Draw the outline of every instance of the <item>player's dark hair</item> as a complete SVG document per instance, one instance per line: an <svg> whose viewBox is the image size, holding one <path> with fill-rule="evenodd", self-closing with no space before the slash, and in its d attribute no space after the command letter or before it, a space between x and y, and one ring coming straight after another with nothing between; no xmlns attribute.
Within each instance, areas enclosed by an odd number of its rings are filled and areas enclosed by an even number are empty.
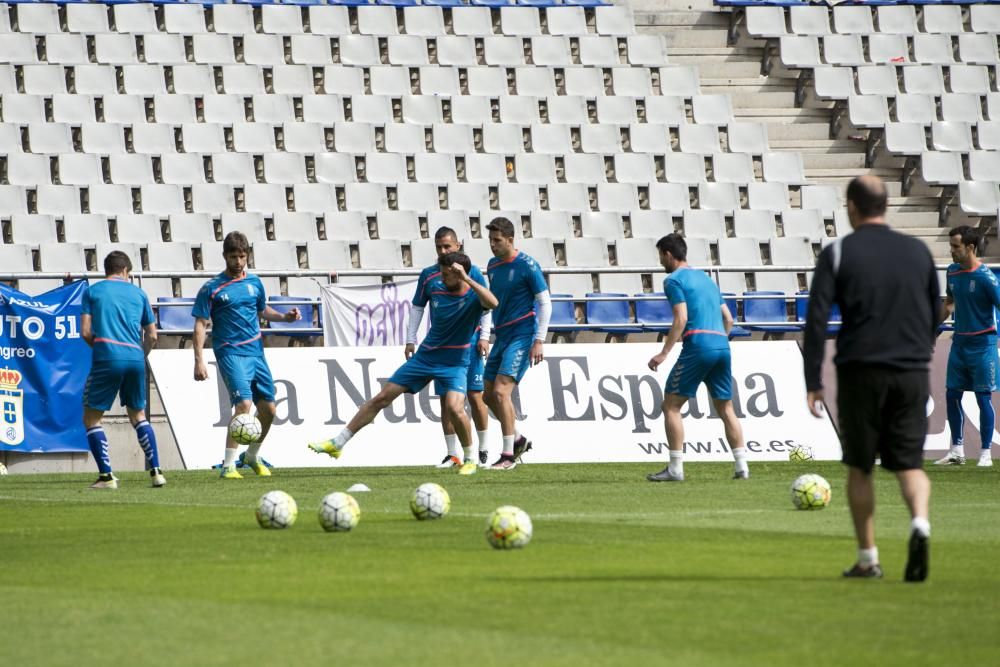
<svg viewBox="0 0 1000 667"><path fill-rule="evenodd" d="M686 261L687 246L685 240L679 235L675 233L671 233L658 240L656 244L657 249L662 253L669 252L676 261Z"/></svg>
<svg viewBox="0 0 1000 667"><path fill-rule="evenodd" d="M238 252L249 253L250 248L250 244L246 236L242 232L234 231L227 234L223 242L223 254L228 254L232 252Z"/></svg>
<svg viewBox="0 0 1000 667"><path fill-rule="evenodd" d="M467 274L471 271L472 264L470 258L465 254L461 252L450 252L452 253L447 253L439 258L438 263L440 267L448 267L457 264L461 265Z"/></svg>
<svg viewBox="0 0 1000 667"><path fill-rule="evenodd" d="M459 240L457 234L455 230L447 226L440 226L436 231L434 235L434 240L437 241L449 236L454 238L457 242Z"/></svg>
<svg viewBox="0 0 1000 667"><path fill-rule="evenodd" d="M105 258L103 263L105 275L108 276L119 274L126 270L130 271L133 269L131 260L127 254L119 250L113 250Z"/></svg>
<svg viewBox="0 0 1000 667"><path fill-rule="evenodd" d="M883 216L887 210L888 194L886 188L879 180L871 178L856 177L849 184L846 192L847 200L853 203L860 216L864 219L879 217Z"/></svg>
<svg viewBox="0 0 1000 667"><path fill-rule="evenodd" d="M514 225L510 220L504 217L496 217L487 226L487 230L490 232L498 232L507 238L514 239Z"/></svg>
<svg viewBox="0 0 1000 667"><path fill-rule="evenodd" d="M949 238L958 235L963 246L973 246L977 256L981 255L984 248L984 236L979 230L967 225L963 225L954 228L949 231Z"/></svg>

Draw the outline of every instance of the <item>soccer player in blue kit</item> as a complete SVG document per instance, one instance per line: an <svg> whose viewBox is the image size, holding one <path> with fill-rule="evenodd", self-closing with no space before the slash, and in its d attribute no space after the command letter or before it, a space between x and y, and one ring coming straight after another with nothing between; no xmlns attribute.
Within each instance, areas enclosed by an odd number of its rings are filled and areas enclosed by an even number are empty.
<svg viewBox="0 0 1000 667"><path fill-rule="evenodd" d="M483 399L483 378L485 357L488 350L491 325L491 311L487 310L483 315L478 326L472 335L471 344L474 351L470 355L467 377L467 396L478 437L479 460L482 465L487 462L489 413ZM418 330L425 309L431 301L429 291L435 280L441 277L440 265L436 263L425 268L420 274L410 310L404 355L407 360L415 353ZM437 468L461 467L463 454L452 420L441 419L447 450L445 457ZM435 232L434 239L438 257L461 250L461 245L456 232L450 227L442 226ZM475 281L485 286L485 281L479 269L473 265L467 274ZM444 410L444 395L439 387L435 387L442 401L442 415Z"/></svg>
<svg viewBox="0 0 1000 667"><path fill-rule="evenodd" d="M162 487L167 483L160 469L155 434L145 415L146 397L146 357L157 341L156 324L148 298L142 290L129 282L129 274L132 268L131 260L123 251L111 251L104 260L106 279L89 287L82 298L81 335L92 349L92 364L83 395L84 414L83 418L89 447L98 465L100 478L90 487L96 489L115 489L119 487L110 464L107 437L101 425L104 412L111 408L116 396L120 396L145 456L153 487Z"/></svg>
<svg viewBox="0 0 1000 667"><path fill-rule="evenodd" d="M514 248L514 226L510 220L499 216L488 225L490 247L495 257L488 262L487 271L491 289L500 302L493 316L495 341L485 367L485 401L502 425L503 453L490 469L509 470L514 468L523 453L530 449L531 444L526 437L517 433L512 393L530 365L535 365L543 361L543 346L551 314L551 300L548 287L540 268L535 260Z"/></svg>
<svg viewBox="0 0 1000 667"><path fill-rule="evenodd" d="M992 270L981 262L978 255L983 239L979 231L968 226L958 226L949 233L950 250L954 263L947 268L946 297L940 317L941 322L954 312L954 333L947 367L946 394L947 416L951 434L951 448L946 456L935 462L940 465L963 465L966 461L963 442L964 418L961 403L963 392L974 391L980 412L981 453L977 466L992 467L991 444L995 423L992 394L997 388L998 357L996 309L1000 307L1000 284Z"/></svg>
<svg viewBox="0 0 1000 667"><path fill-rule="evenodd" d="M308 444L313 451L339 458L347 442L403 393L417 393L431 381L435 382L444 404L442 419L450 419L465 453L465 460L459 471L462 475L474 474L478 468L473 456L470 423L465 411L467 378L470 355L474 352L471 337L485 311L497 307L497 298L484 285L470 277L471 261L464 253L454 252L439 257L440 276L432 280L427 290L430 297L434 314L430 330L418 349L389 379L378 394L363 404L341 432L333 439Z"/></svg>
<svg viewBox="0 0 1000 667"><path fill-rule="evenodd" d="M670 234L657 241L660 262L669 275L664 281L664 291L673 308L673 324L660 352L649 360L648 366L653 372L664 362L675 344L683 339L681 354L668 376L664 391L663 410L670 454L669 464L664 470L646 476L652 482L684 481L683 461L684 431L681 410L687 401L695 396L699 385L704 381L725 429L725 434L735 461L734 479L749 479L749 474L741 425L734 410L732 396L731 354L728 337L733 324L732 316L715 282L704 272L690 267L686 260L686 242L678 234Z"/></svg>
<svg viewBox="0 0 1000 667"><path fill-rule="evenodd" d="M275 387L264 353L259 320L292 322L302 318L298 308L292 308L286 313L279 313L267 305L265 290L259 278L246 272L250 244L244 234L233 231L223 240L223 254L227 269L208 281L199 291L192 311L195 321L193 344L195 361L194 380L201 381L208 380L208 369L203 357L203 349L208 329L211 324L213 348L219 373L228 391L235 414L249 413L255 404L262 429L260 440L249 446L244 462L259 476L270 476L270 470L258 460L258 453L275 417ZM227 430L224 461L219 477L226 479L239 479L243 476L236 469L237 444Z"/></svg>

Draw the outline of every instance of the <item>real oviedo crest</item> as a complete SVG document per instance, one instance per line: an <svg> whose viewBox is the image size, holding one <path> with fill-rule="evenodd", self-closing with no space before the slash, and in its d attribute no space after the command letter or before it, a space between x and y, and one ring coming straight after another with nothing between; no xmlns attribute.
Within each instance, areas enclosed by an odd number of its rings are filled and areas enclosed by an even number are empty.
<svg viewBox="0 0 1000 667"><path fill-rule="evenodd" d="M0 443L10 446L20 445L24 439L23 410L23 392L19 387L22 377L21 373L14 369L0 368Z"/></svg>

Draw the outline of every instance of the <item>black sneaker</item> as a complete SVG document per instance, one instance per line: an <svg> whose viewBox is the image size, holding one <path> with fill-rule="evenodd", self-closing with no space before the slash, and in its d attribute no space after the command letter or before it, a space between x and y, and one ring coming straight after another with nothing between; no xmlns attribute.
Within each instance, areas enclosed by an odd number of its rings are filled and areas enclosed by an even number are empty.
<svg viewBox="0 0 1000 667"><path fill-rule="evenodd" d="M851 568L843 571L843 577L850 578L883 578L883 573L879 564L875 564L868 567L863 567L856 562Z"/></svg>
<svg viewBox="0 0 1000 667"><path fill-rule="evenodd" d="M495 470L509 470L514 469L517 465L516 459L511 455L501 454L500 458L495 463L490 466L490 469Z"/></svg>
<svg viewBox="0 0 1000 667"><path fill-rule="evenodd" d="M479 459L480 464L484 466L488 463L488 451L484 450L480 450L478 453Z"/></svg>
<svg viewBox="0 0 1000 667"><path fill-rule="evenodd" d="M908 547L908 558L904 574L904 581L909 582L922 582L927 578L929 571L929 538L914 530L911 534Z"/></svg>
<svg viewBox="0 0 1000 667"><path fill-rule="evenodd" d="M532 449L532 442L522 435L515 440L513 451L513 456L516 460L520 461L523 454L524 454Z"/></svg>

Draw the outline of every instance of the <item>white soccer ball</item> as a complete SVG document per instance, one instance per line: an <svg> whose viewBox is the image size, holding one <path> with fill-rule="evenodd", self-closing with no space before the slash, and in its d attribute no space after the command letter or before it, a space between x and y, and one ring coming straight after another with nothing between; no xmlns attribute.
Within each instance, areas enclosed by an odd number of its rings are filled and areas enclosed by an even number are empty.
<svg viewBox="0 0 1000 667"><path fill-rule="evenodd" d="M450 510L451 503L449 494L444 488L435 483L423 483L414 492L410 502L410 508L414 516L419 520L439 519L447 515Z"/></svg>
<svg viewBox="0 0 1000 667"><path fill-rule="evenodd" d="M486 538L490 545L496 549L513 549L525 547L532 538L533 528L530 516L518 507L512 506L501 506L494 511L488 519L485 532Z"/></svg>
<svg viewBox="0 0 1000 667"><path fill-rule="evenodd" d="M256 518L261 527L267 529L284 529L292 526L296 521L298 510L296 501L288 494L279 490L274 490L263 495L258 502L256 510Z"/></svg>
<svg viewBox="0 0 1000 667"><path fill-rule="evenodd" d="M816 474L806 474L798 477L791 486L791 499L796 508L800 510L816 510L825 508L830 502L832 494L830 484L822 477Z"/></svg>
<svg viewBox="0 0 1000 667"><path fill-rule="evenodd" d="M248 413L236 414L231 421L229 427L229 432L232 437L238 444L247 445L254 444L260 439L262 432L262 427L256 416Z"/></svg>
<svg viewBox="0 0 1000 667"><path fill-rule="evenodd" d="M341 492L333 492L324 497L321 502L318 515L320 525L328 532L344 532L349 531L357 525L360 519L361 511L357 502L351 495Z"/></svg>
<svg viewBox="0 0 1000 667"><path fill-rule="evenodd" d="M0 462L0 476L3 476L8 474L8 469L4 463Z"/></svg>
<svg viewBox="0 0 1000 667"><path fill-rule="evenodd" d="M789 461L798 463L801 462L805 462L814 460L814 453L811 447L804 445L796 445L789 453Z"/></svg>

